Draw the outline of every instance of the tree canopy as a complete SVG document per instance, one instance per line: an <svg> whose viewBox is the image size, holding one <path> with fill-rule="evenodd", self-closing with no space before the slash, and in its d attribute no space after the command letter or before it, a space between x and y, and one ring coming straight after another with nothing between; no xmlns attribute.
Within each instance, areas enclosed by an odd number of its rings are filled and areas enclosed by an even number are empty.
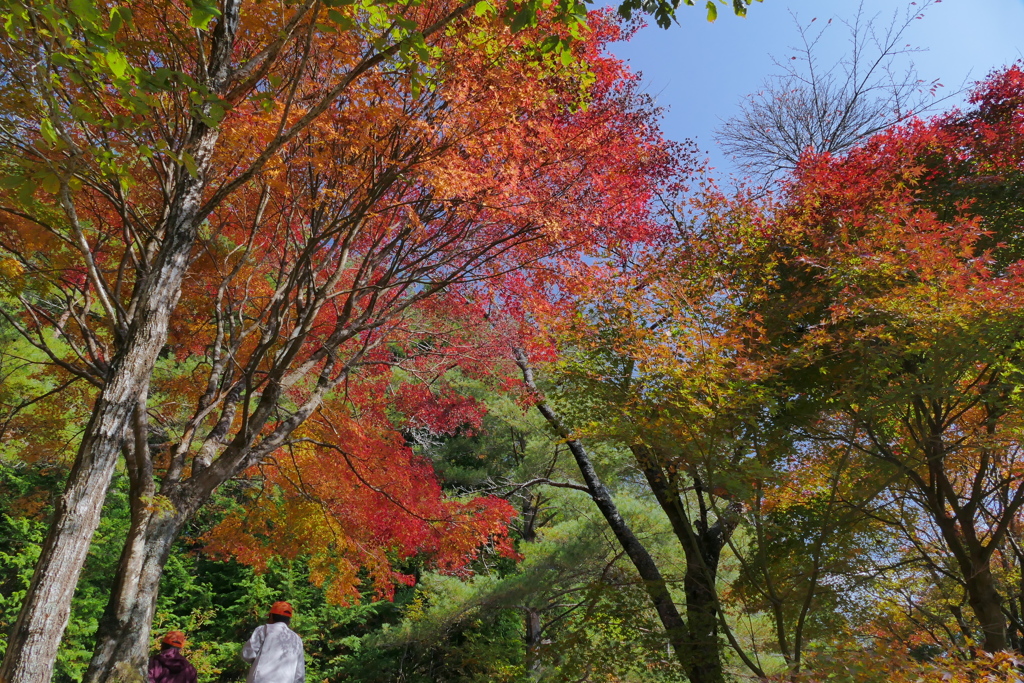
<svg viewBox="0 0 1024 683"><path fill-rule="evenodd" d="M833 147L802 143L787 168L753 168L750 188L722 190L691 146L663 138L658 107L608 45L633 35L636 12L670 25L680 2L634 2L590 12L581 3L309 2L299 4L67 2L5 4L0 43L0 557L1 681L139 681L164 630L183 630L201 681L243 681L239 648L275 600L292 601L313 681L692 681L1015 681L1024 656L1022 407L1024 318L1020 191L1024 160L1024 69L1006 65L976 84L964 107L927 118L887 119Z"/></svg>

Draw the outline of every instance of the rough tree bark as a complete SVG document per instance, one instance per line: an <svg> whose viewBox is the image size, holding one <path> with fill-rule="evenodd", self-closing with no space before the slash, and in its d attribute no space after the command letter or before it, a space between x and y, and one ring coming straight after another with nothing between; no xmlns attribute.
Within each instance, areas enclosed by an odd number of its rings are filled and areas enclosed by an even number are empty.
<svg viewBox="0 0 1024 683"><path fill-rule="evenodd" d="M540 610L534 607L529 607L524 610L526 657L526 668L528 675L537 676L541 669L540 649L542 642L542 622Z"/></svg>
<svg viewBox="0 0 1024 683"><path fill-rule="evenodd" d="M122 561L109 602L99 627L94 655L84 681L103 682L117 680L115 675L127 667L143 673L148 659L149 636L159 591L159 584L173 545L187 522L209 497L183 487L165 487L151 512L133 526L122 559L127 556L139 559L129 564Z"/></svg>
<svg viewBox="0 0 1024 683"><path fill-rule="evenodd" d="M133 313L108 371L51 527L0 670L0 683L46 683L50 679L57 648L69 617L71 599L92 537L127 428L140 396L144 395L157 357L166 342L169 318L177 303L200 222L225 198L254 176L277 152L331 106L356 79L398 53L404 43L399 41L366 57L342 78L295 123L275 136L254 162L207 198L203 194L218 131L202 122L210 117L193 116L182 151L190 154L196 166L191 173L178 166L152 268L140 275L129 309ZM182 485L179 471L160 489L170 512L149 517L134 513L129 542L122 555L117 581L97 651L107 665L92 668L94 679L107 680L122 653L131 660L147 647L153 607L167 551L181 528L221 483L274 450L318 405L330 382L318 388L317 399L309 402L270 437L253 446L260 428L241 434L217 461ZM213 30L205 72L208 88L234 102L261 79L316 2L311 0L296 8L281 37L265 50L261 59L231 70L242 0L224 0ZM250 423L262 425L272 413L282 390L279 375L263 395ZM438 33L473 7L472 1L459 4L421 31L424 38ZM110 624L119 624L120 632L111 636Z"/></svg>
<svg viewBox="0 0 1024 683"><path fill-rule="evenodd" d="M969 602L980 624L984 636L983 647L987 652L995 652L1006 650L1008 645L1006 622L1002 607L1002 598L998 590L996 581L992 573L989 560L985 558L976 558L972 565L972 573L968 575L967 588Z"/></svg>
<svg viewBox="0 0 1024 683"><path fill-rule="evenodd" d="M961 572L969 604L983 634L982 646L986 652L998 652L1006 649L1008 645L1007 631L1002 598L991 567L991 547L986 547L976 538L970 538L974 533L964 533L965 529L960 529L954 519L946 515L945 506L938 502L933 505L933 516Z"/></svg>
<svg viewBox="0 0 1024 683"><path fill-rule="evenodd" d="M122 352L114 359L86 429L63 495L59 501L24 603L12 631L0 673L3 683L47 683L50 679L57 648L69 618L71 600L93 535L98 525L102 507L127 427L140 396L144 394L158 354L166 342L169 316L177 302L195 233L195 219L201 198L202 182L183 173L179 181L179 203L155 266L142 284L137 306ZM206 165L217 133L208 129L196 139L196 162Z"/></svg>
<svg viewBox="0 0 1024 683"><path fill-rule="evenodd" d="M194 176L179 166L164 238L152 268L145 274L132 298L136 308L120 350L112 361L72 467L66 489L56 505L53 518L20 613L11 632L0 672L1 683L49 683L58 647L70 615L71 601L90 543L99 522L102 506L129 423L141 397L145 397L154 364L167 339L169 317L178 302L182 282L196 235L206 173L219 132L195 118L186 145L195 160L198 171ZM210 57L209 68L214 84L225 78L239 18L239 5L233 0L226 0L216 33L217 38Z"/></svg>
<svg viewBox="0 0 1024 683"><path fill-rule="evenodd" d="M160 509L148 515L139 525L133 525L129 542L125 547L112 595L99 626L96 648L84 681L115 681L114 674L130 668L144 677L149 653L149 634L155 609L161 575L184 520L177 510ZM126 633L136 635L128 638L118 636Z"/></svg>
<svg viewBox="0 0 1024 683"><path fill-rule="evenodd" d="M145 678L148 653L148 635L155 607L160 578L171 548L183 522L171 500L155 498L155 488L148 441L149 433L145 399L141 399L133 420L133 438L127 441L124 451L130 485L131 515L129 532L120 558L112 593L98 627L95 652L85 676L86 681L108 680L114 662L124 663L119 673L124 673L125 667ZM142 634L139 638L120 640L116 634L126 632Z"/></svg>

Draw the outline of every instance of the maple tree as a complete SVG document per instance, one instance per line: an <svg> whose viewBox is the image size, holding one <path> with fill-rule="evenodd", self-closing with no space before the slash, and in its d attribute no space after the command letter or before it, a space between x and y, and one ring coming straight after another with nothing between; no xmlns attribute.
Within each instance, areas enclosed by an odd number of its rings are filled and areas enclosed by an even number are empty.
<svg viewBox="0 0 1024 683"><path fill-rule="evenodd" d="M756 219L725 223L713 263L725 263L723 297L745 315L744 326L734 326L748 362L763 364L776 411L806 443L839 445L878 468L888 504L879 514L891 528L902 530L916 560L932 576L948 576L973 613L973 624L959 616L959 629L970 638L976 633L989 653L1019 645L1005 624L1019 608L1004 602L999 575L1016 562L1012 532L1018 523L1024 493L1020 484L1018 378L1020 317L1019 268L1012 236L1019 228L1012 214L994 208L987 194L1020 176L1020 68L1014 65L979 85L971 100L974 109L889 129L840 157L810 156L802 162L784 200ZM979 171L988 179L975 199L970 195Z"/></svg>
<svg viewBox="0 0 1024 683"><path fill-rule="evenodd" d="M502 494L521 511L511 530L522 559L515 563L490 556L477 563L478 570L469 578L427 574L419 586L401 629L396 629L376 643L387 647L381 654L404 652L401 672L361 671L359 677L368 681L389 681L403 674L413 680L419 670L425 680L473 678L463 667L490 667L489 680L521 680L527 676L591 677L598 680L676 680L681 672L649 607L643 584L634 577L616 541L592 513L593 504L582 485L565 445L553 439L542 417L528 404L521 405L519 392L497 392L474 380L458 382L486 401L488 412L474 432L424 441L420 448L439 464L439 472L448 487ZM610 485L618 490L639 535L650 538L664 532L655 510L646 500L628 495L628 459L620 478L604 469ZM437 667L433 655L439 642L455 645L451 666ZM516 657L495 650L488 660L481 649L502 646L516 648ZM495 627L510 635L496 638Z"/></svg>
<svg viewBox="0 0 1024 683"><path fill-rule="evenodd" d="M813 676L821 670L813 656L826 642L830 651L856 647L856 637L867 620L858 596L879 594L879 578L891 573L889 531L878 519L885 509L877 493L889 482L867 463L859 462L843 447L801 445L798 456L792 448L765 459L762 476L755 480L741 520L742 530L729 544L739 574L723 593L723 600L736 616L767 617L771 635L764 637L769 647L780 655L788 677L799 677L806 669ZM756 642L747 647L756 651Z"/></svg>
<svg viewBox="0 0 1024 683"><path fill-rule="evenodd" d="M350 22L342 12L312 2L242 14L240 4L101 5L81 3L6 3L3 42L4 164L8 171L5 209L11 269L26 276L32 292L16 292L22 300L62 292L68 317L52 319L61 327L72 318L87 354L65 368L95 384L100 391L65 492L0 671L0 679L47 680L76 582L125 431L141 400L161 347L198 231L207 215L364 75L388 59L407 54L469 9L468 5L449 7L376 6L367 32L339 31L332 24ZM263 143L243 164L212 172L222 124L269 97L281 96L283 105L255 142ZM310 80L310 43L320 24L326 44L351 58L338 60L300 116L293 116L297 85ZM93 315L104 318L100 334L83 321Z"/></svg>
<svg viewBox="0 0 1024 683"><path fill-rule="evenodd" d="M544 320L560 348L560 359L548 368L557 389L540 391L524 353L518 359L531 388L538 393L540 408L556 431L569 442L592 493L646 585L677 657L693 681L722 681L725 675L722 634L735 641L722 612L718 574L720 561L739 522L740 499L747 485L739 483L738 471L744 469L751 410L760 394L743 384L752 374L729 356L736 336L719 333L730 318L715 308L713 294L721 283L710 260L704 267L695 261L668 212L650 239L607 254L585 286L576 292L572 310ZM616 443L630 452L651 493L667 517L686 562L683 580L685 619L661 569L625 523L598 478L582 443L588 440ZM686 190L676 185L686 175L667 184L675 193ZM714 206L728 206L716 198ZM757 676L764 674L751 662Z"/></svg>
<svg viewBox="0 0 1024 683"><path fill-rule="evenodd" d="M650 285L666 274L677 272L678 263L666 258L674 241L670 231L661 229L650 240L610 255L584 293L578 291L574 310L546 322L547 329L554 330L564 356L554 369L558 390L543 392L534 379L529 357L521 349L516 356L526 382L536 396L540 410L556 432L567 441L593 498L643 581L676 655L692 681L724 681L723 655L719 635L722 623L717 588L717 574L720 555L735 527L734 514L707 505L722 494L716 473L699 465L713 462L728 439L728 428L712 431L690 424L677 412L685 409L681 394L673 394L669 384L674 378L704 386L705 377L696 366L674 367L671 380L658 372L676 360L658 338L674 346L668 327L661 328L670 315L663 310L649 317L656 307ZM661 568L617 508L583 443L587 439L610 441L627 446L662 510L666 512L677 541L687 558L682 582L685 598L685 619ZM666 429L670 410L682 430ZM698 510L692 510L683 497L696 496ZM684 477L692 479L690 486L682 482ZM698 457L704 448L708 457Z"/></svg>
<svg viewBox="0 0 1024 683"><path fill-rule="evenodd" d="M77 326L74 364L55 351L49 359L98 387L95 411L66 491L3 667L4 676L45 679L84 554L124 433L141 405L149 377L162 347L192 252L205 221L272 164L326 112L352 104L362 79L375 73L404 74L413 92L428 87L440 38L462 17L475 17L479 25L508 24L514 33L552 19L526 52L572 64L574 43L584 32L585 7L580 2L532 0L500 6L485 1L448 4L408 2L321 3L312 1L293 6L242 11L242 3L173 2L151 5L82 2L6 3L2 48L4 118L5 214L18 233L2 266L24 300L53 285L68 293L58 313L27 305L39 318L20 327L28 335L49 324ZM624 3L619 12L652 12L667 27L679 2ZM88 329L93 315L107 319L106 330ZM749 0L736 0L733 10L742 14ZM225 135L253 125L250 136ZM40 267L39 253L51 254L45 268Z"/></svg>
<svg viewBox="0 0 1024 683"><path fill-rule="evenodd" d="M743 600L773 621L775 644L791 677L821 661L805 654L808 632L825 619L836 589L871 565L870 576L926 588L910 600L916 615L903 625L856 619L847 627L897 642L923 644L935 609L955 630L936 644L957 650L959 638L978 639L989 653L1019 646L1015 586L1020 562L1016 536L1024 494L1020 481L1019 333L1021 321L1016 187L1020 177L1021 71L1014 65L978 85L968 111L891 127L841 156L807 155L779 198L726 197L710 184L665 211L674 233L632 251L609 254L602 273L577 300L575 313L546 320L565 357L548 367L558 390L547 392L554 427L567 439L609 441L629 449L687 553L687 619L671 622L702 644L701 653L716 652L721 632L754 675L768 675L731 632L725 600ZM720 596L715 570L727 545L742 579ZM715 678L722 665L689 661L690 676ZM893 530L901 533L902 550L885 539ZM663 575L650 574L648 584L665 583ZM971 615L959 615L958 601L969 607ZM869 579L864 590L882 587Z"/></svg>
<svg viewBox="0 0 1024 683"><path fill-rule="evenodd" d="M982 681L994 683L1017 683L1021 680L1019 656L1007 652L985 653L975 658L966 660L955 656L941 656L926 662L908 660L904 651L897 647L882 646L874 649L869 656L855 648L827 662L821 662L818 670L823 675L873 683L882 683L886 681L924 683Z"/></svg>
<svg viewBox="0 0 1024 683"><path fill-rule="evenodd" d="M324 405L303 432L304 436L276 457L262 461L263 481L254 494L206 535L205 553L231 558L263 570L271 559L308 557L313 584L325 587L327 599L342 605L361 599L362 573L367 574L378 599L393 599L395 584L411 585L415 577L394 571L394 563L416 556L430 560L430 565L444 572L459 573L475 558L480 544L489 544L505 555L515 556L507 540L507 526L515 511L504 501L490 496L461 501L444 498L430 461L413 453L399 430L391 426L386 416L371 416L369 411L382 406L361 400L358 420L343 406ZM385 428L381 435L369 434L370 424Z"/></svg>
<svg viewBox="0 0 1024 683"><path fill-rule="evenodd" d="M1013 677L1021 645L1020 185L1024 79L1017 65L981 83L965 111L892 127L840 155L805 155L779 197L726 196L709 183L691 193L677 183L694 171L685 152L666 146L634 78L603 51L623 30L605 13L589 17L589 33L564 26L560 8L365 5L306 9L276 48L240 19L237 49L267 51L265 74L234 102L203 75L184 44L210 49L226 21L223 7L152 6L90 14L88 5L27 14L58 28L5 33L7 56L29 35L47 44L55 74L74 76L47 85L23 65L8 71L48 95L29 101L12 84L2 92L11 110L25 115L6 120L0 270L3 275L3 432L27 445L24 460L55 459L44 451L63 438L74 445L83 409L97 406L58 511L69 508L78 484L103 480L93 469L96 438L122 454L130 484L114 491L124 506L109 514L128 536L117 563L106 547L103 570L115 577L87 677L111 680L115 669L144 659L155 614L157 625L170 625L156 593L169 562L176 594L188 561L227 577L251 577L255 585L283 572L325 609L370 609L365 600L405 602L402 636L418 643L417 675L435 679L436 665L464 645L467 672L513 681L519 674L672 677L684 669L693 681L721 681L740 665L764 680L980 680ZM445 448L466 448L465 458L482 458L475 435L488 428L480 393L464 392L458 378L535 407L553 432L554 456L537 470L504 464L500 482L445 489L433 470ZM2 522L21 541L4 540L0 569L26 575L6 549L41 531L46 492L18 499ZM181 286L159 288L164 314L142 300L176 238ZM136 344L139 315L165 316L167 335ZM189 192L197 206L186 249L172 227ZM106 407L113 376L128 429L115 436ZM14 661L39 644L25 617L8 653ZM182 560L181 535L204 547L201 560ZM492 577L461 583L474 568L502 567ZM479 493L508 493L522 519L512 523L512 505ZM592 502L611 533L597 540ZM372 44L401 14L390 42ZM427 587L413 589L414 574L432 572ZM466 610L495 609L486 619L463 618ZM557 459L571 455L582 485ZM170 32L181 43L167 48L155 36ZM99 571L85 585L95 606ZM332 83L363 70L332 96ZM634 657L633 668L615 664L616 655ZM661 216L652 216L652 198L664 202Z"/></svg>
<svg viewBox="0 0 1024 683"><path fill-rule="evenodd" d="M984 649L993 652L1008 647L1001 595L990 564L1024 503L1018 472L1017 340L1021 313L1015 262L999 263L1000 246L988 242L989 228L965 201L954 214L939 217L934 209L915 200L932 179L924 159L936 153L963 158L979 154L1011 168L1019 164L1020 115L1012 104L993 122L990 102L1019 102L1019 69L1014 67L984 83L973 97L977 112L892 129L840 159L816 158L799 171L789 212L779 223L781 243L795 249L777 262L779 277L771 287L771 310L762 323L792 337L778 337L800 373L817 372L808 394L822 399L828 410L807 432L809 437L839 440L895 469L907 482L907 493L933 526L923 533L950 553L954 570L983 634ZM981 139L998 146L1003 155L975 147Z"/></svg>
<svg viewBox="0 0 1024 683"><path fill-rule="evenodd" d="M8 319L56 365L98 387L98 411L106 409L112 371L124 387L115 412L132 423L124 455L132 484L132 524L88 679L104 680L117 662L143 659L161 568L180 529L220 484L305 436L303 424L367 367L412 366L417 356L449 353L430 314L478 317L486 312L485 281L499 280L506 298L532 291L526 266L563 255L568 264L586 246L630 237L661 168L670 161L620 65L599 51L619 30L604 19L570 47L574 58L566 61L529 53L546 31L483 34L468 24L456 31L439 30L467 7L416 6L405 10L429 29L432 70L410 80L408 71L371 70L409 45L408 41L363 58L366 36L294 14L294 54L280 43L241 42L259 56L245 63L260 73L217 122L219 100L171 92L141 99L145 112L165 110L156 127L130 107L118 122L127 129L111 142L106 119L86 119L53 142L41 126L31 154L48 155L12 185L4 245L21 274L13 289L26 312ZM72 521L101 494L117 451L100 467L87 431L65 500L81 494L80 505L60 509L33 586L7 653L7 669L40 676L47 665L37 643L37 601L48 590L73 588L74 562L64 565L70 576L47 569ZM175 26L223 51L233 11L188 29L164 6L135 9L130 21L107 32L130 31L128 62L168 46L155 35ZM161 76L190 85L207 66L177 52L173 40L163 65L184 61L190 68ZM110 449L121 444L116 422L93 417ZM180 197L190 197L180 239L164 220L177 218ZM87 149L100 160L90 166L76 150L93 136L101 142ZM124 64L114 57L97 79L118 78ZM102 90L88 103L104 113L114 105ZM165 443L154 442L152 420L168 436ZM143 67L124 68L142 82L149 76ZM62 201L63 219L48 197L53 189ZM161 322L142 324L147 305ZM533 271L548 279L554 263ZM43 187L26 194L36 173ZM146 345L134 343L144 326ZM42 616L61 620L59 608ZM73 546L82 553L86 533Z"/></svg>

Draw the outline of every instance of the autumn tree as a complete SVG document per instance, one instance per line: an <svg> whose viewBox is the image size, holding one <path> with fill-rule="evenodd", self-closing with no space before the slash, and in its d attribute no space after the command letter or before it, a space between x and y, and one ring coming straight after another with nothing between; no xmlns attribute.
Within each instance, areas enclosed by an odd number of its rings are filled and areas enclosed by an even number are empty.
<svg viewBox="0 0 1024 683"><path fill-rule="evenodd" d="M826 657L845 649L858 647L856 635L867 630L871 609L885 602L881 588L886 579L898 583L908 564L891 538L891 529L878 518L885 518L887 497L879 494L891 481L883 472L851 454L849 447L804 443L773 454L760 443L757 448L762 464L761 476L753 481L740 523L740 532L730 539L730 552L739 572L722 599L736 616L767 621L770 627L759 643L752 637L744 646L749 652L766 651L782 658L783 677L797 678L805 671L816 671L815 654ZM863 603L864 596L872 596L870 606Z"/></svg>
<svg viewBox="0 0 1024 683"><path fill-rule="evenodd" d="M511 528L521 560L515 563L483 555L472 577L426 575L401 627L376 641L386 651L404 650L402 674L430 668L435 651L444 652L445 643L455 641L464 660L485 645L466 636L513 621L519 652L513 673L498 660L476 665L494 667L492 677L528 675L534 677L641 677L645 680L676 680L681 673L642 586L610 530L595 512L569 450L552 435L541 415L520 401L521 393L464 380L460 382L486 401L487 411L480 425L455 435L424 438L421 448L436 464L445 485L456 490L488 492L511 501L520 512ZM661 539L666 529L655 508L631 491L629 458L626 454L614 461L601 463L605 479L636 530L658 556L671 551ZM366 680L391 680L396 674L365 672ZM432 675L453 678L458 659L452 652L453 668Z"/></svg>
<svg viewBox="0 0 1024 683"><path fill-rule="evenodd" d="M95 409L6 654L0 679L46 681L68 613L68 605L124 435L145 394L150 374L166 338L169 322L199 229L209 214L368 72L390 58L400 58L468 10L469 6L423 8L414 18L410 7L378 8L368 32L324 31L332 48L357 57L340 60L297 117L293 101L299 84L309 82L314 27L349 22L343 13L311 2L294 7L248 13L243 21L240 3L180 5L6 4L2 63L4 87L3 162L8 171L5 203L7 250L18 260L34 291L21 293L31 310L37 297L58 292L68 316L46 310L59 325L93 316L103 320L100 343L87 324L79 326L80 339L91 350L75 369L98 388ZM283 105L254 141L260 148L240 166L212 170L222 126L261 101L281 96ZM26 334L35 335L36 321L24 321Z"/></svg>
<svg viewBox="0 0 1024 683"><path fill-rule="evenodd" d="M52 280L28 278L20 297L27 315L9 318L56 364L95 385L104 404L110 368L120 372L137 313L149 304L136 283L174 242L183 285L162 285L159 312L170 331L165 361L157 361L159 329L146 326L148 360L135 368L132 435L123 445L134 488L133 524L89 678L104 681L117 661L140 661L163 562L179 529L220 484L305 435L299 428L362 367L388 366L429 347L435 313L481 315L480 282L498 277L509 297L530 287L519 268L605 240L628 239L651 187L637 178L655 177L668 159L616 61L600 56L600 44L616 32L610 24L572 45L568 61L529 54L544 32L500 36L495 43L467 24L459 32L439 30L468 8L413 7L405 18L437 39L428 49L413 36L365 58L366 35L337 28L349 21L340 9L293 16L296 53L275 42L263 50L258 75L218 123L218 98L180 125L203 132L195 149L174 147L176 117L165 113L153 127L138 114L124 123L149 144L124 145L117 167L152 175L152 184L118 175L112 190L108 166L82 167L57 189L82 239L61 242L61 225L48 222L47 185L26 195L30 175L13 191L22 208L10 210L7 247L26 274L52 274ZM134 61L169 43L154 36L174 27L226 51L230 13L204 19L209 35L176 21L171 7L139 7L119 29L133 36L124 73L140 78L149 72ZM180 245L160 226L166 201L177 201L174 182L192 189L188 228ZM375 71L371 68L417 44L435 60L429 73L409 80L408 71ZM8 650L8 666L41 672L45 656L24 662L17 634ZM51 143L54 169L72 157L72 133ZM34 633L35 593L32 589L16 633ZM149 439L153 417L168 430L171 441L155 453ZM168 102L155 95L145 106L200 106L171 89ZM28 237L69 246L46 255L21 241ZM185 63L194 72L206 66L175 50L160 63ZM70 492L80 476L101 476L103 468L81 466L72 470ZM47 567L48 549L36 577L47 585L56 578ZM185 306L172 322L165 316L179 293ZM122 440L100 418L112 448ZM45 269L38 260L56 255L67 259ZM147 406L147 396L163 397L164 410ZM99 90L95 106L105 112L111 105ZM431 311L433 296L450 302ZM88 434L79 453L92 453ZM38 38L26 24L23 40ZM196 78L169 74L172 83ZM82 253L92 266L78 269ZM202 367L202 382L189 374ZM55 329L62 347L50 342Z"/></svg>
<svg viewBox="0 0 1024 683"><path fill-rule="evenodd" d="M141 414L149 378L166 339L169 320L203 223L259 175L324 114L344 105L363 78L384 68L387 74L406 73L413 89L425 88L436 40L473 8L477 17L497 15L515 31L538 23L544 3L533 1L517 5L413 3L325 6L318 2L244 12L238 2L147 5L12 3L6 5L2 65L4 76L3 164L8 171L5 211L14 234L8 247L31 281L42 272L63 274L32 283L37 293L59 282L67 288L66 315L35 306L35 291L24 304L42 318L22 321L27 335L53 323L62 328L70 321L86 354L64 369L88 375L97 392L95 409L4 662L2 677L45 681L89 537L97 522L102 498L133 414ZM537 43L570 63L569 46L586 11L578 2L564 2L549 8L565 32L549 32ZM255 124L240 154L232 158L221 132ZM621 8L655 12L662 24L669 22L678 3L655 2ZM52 246L53 263L39 264L41 245ZM104 320L101 334L88 326L94 317ZM266 106L266 117L252 117L252 110ZM69 361L55 353L51 361L59 365Z"/></svg>
<svg viewBox="0 0 1024 683"><path fill-rule="evenodd" d="M600 277L589 282L572 312L546 322L565 356L547 369L557 381L539 405L568 444L594 438L627 446L687 553L687 614L684 626L708 663L689 660L691 678L715 680L719 633L726 636L754 675L767 675L731 631L714 573L726 544L743 577L728 596L762 604L776 628L776 646L792 676L804 665L807 635L822 619L852 617L834 587L846 585L869 591L918 571L924 585L948 579L973 614L960 619L963 635L980 640L990 652L1016 646L1015 603L1003 599L1017 570L1013 532L1020 514L1017 332L1020 322L1014 216L994 207L1015 207L1009 191L1018 180L1020 159L1019 67L1011 67L978 87L970 111L889 128L842 156L806 155L785 195L776 198L726 197L709 185L676 206L666 201L666 221L677 230L659 243L606 255ZM854 630L873 628L863 613L846 624ZM892 531L901 532L902 549L891 544ZM654 585L664 580L657 571L644 578Z"/></svg>
<svg viewBox="0 0 1024 683"><path fill-rule="evenodd" d="M996 567L1024 503L1019 471L1018 339L1021 322L1017 263L1007 242L992 243L993 228L1010 229L1001 216L990 219L982 203L934 204L932 181L944 179L938 158L972 160L1016 178L1020 161L1020 69L1013 65L980 85L972 97L973 110L891 128L841 157L817 156L802 163L786 201L768 222L745 229L745 253L736 252L735 289L762 337L750 343L756 357L779 366L784 376L785 410L814 416L797 431L808 440L843 445L895 475L907 508L921 516L902 525L933 568L947 574L961 589L974 617L968 628L990 653L1009 647L1005 598Z"/></svg>
<svg viewBox="0 0 1024 683"><path fill-rule="evenodd" d="M662 297L680 263L671 257L678 243L669 224L665 222L650 241L607 254L575 297L572 309L544 322L559 344L560 361L543 366L554 386L543 387L534 376L533 362L522 349L516 358L544 416L559 436L567 441L594 499L646 587L674 651L692 681L722 681L725 675L721 634L724 626L718 592L719 561L737 524L727 488L729 461L735 461L733 443L743 429L741 400L733 404L733 413L718 408L737 399L709 389L720 364L704 362L714 351L688 346L706 330L685 327L691 320L674 319L672 314L681 310ZM663 570L620 512L598 474L586 444L605 442L627 450L657 504L666 515L686 561L682 583L684 604L678 605ZM698 273L693 282L704 282Z"/></svg>

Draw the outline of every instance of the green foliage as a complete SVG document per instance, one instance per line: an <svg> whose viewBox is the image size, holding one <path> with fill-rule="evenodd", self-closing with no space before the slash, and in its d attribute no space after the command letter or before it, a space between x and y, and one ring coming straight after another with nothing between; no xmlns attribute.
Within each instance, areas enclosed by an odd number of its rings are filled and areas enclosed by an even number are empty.
<svg viewBox="0 0 1024 683"><path fill-rule="evenodd" d="M289 600L297 611L291 626L303 638L307 655L307 674L311 680L336 680L359 660L362 637L397 619L401 602L410 591L400 592L396 603L378 602L346 607L328 604L323 591L310 583L308 568L303 561L272 562L263 575L237 563L212 560L180 546L169 562L163 578L153 632L154 646L162 633L172 629L184 630L190 640L185 652L201 674L201 680L244 681L248 668L240 658L241 647L256 627L265 622L269 605L278 600Z"/></svg>
<svg viewBox="0 0 1024 683"><path fill-rule="evenodd" d="M388 652L403 651L406 663L416 661L422 680L507 680L662 680L678 680L679 672L672 658L666 659L666 642L643 589L630 574L631 570L584 493L536 484L524 489L519 482L553 481L570 483L580 476L575 464L536 411L474 380L455 381L461 392L474 396L488 407L481 429L423 443L420 448L431 457L445 484L457 491L486 491L507 496L522 512L515 524L520 537L517 547L523 558L517 563L483 561L475 566L477 574L470 580L426 574L399 625L372 639L381 658ZM602 474L607 482L623 484L621 505L642 533L652 533L655 540L667 532L664 516L647 502L629 498L629 456L613 447L597 446ZM543 642L531 660L524 647L526 610L539 614ZM461 659L472 653L475 658L486 647L479 634L488 634L489 673L475 672ZM445 675L430 667L438 656L445 662ZM458 657L448 652L453 643Z"/></svg>
<svg viewBox="0 0 1024 683"><path fill-rule="evenodd" d="M46 531L46 519L52 508L50 502L63 483L66 470L45 465L13 464L0 460L0 509L7 511L0 519L0 631L0 650L6 645L6 634L21 605ZM99 618L106 604L124 536L128 527L128 514L126 482L120 477L111 488L104 509L103 519L91 546L85 568L76 590L73 603L73 616L60 647L53 679L54 683L68 683L81 680L92 652L93 638Z"/></svg>
<svg viewBox="0 0 1024 683"><path fill-rule="evenodd" d="M679 679L678 663L668 654L666 642L645 593L602 532L601 522L586 515L585 500L575 506L563 499L564 512L559 521L544 528L536 541L519 544L524 558L516 566L479 574L469 580L433 574L426 574L404 611L403 622L371 638L377 665L402 652L403 669L385 675L371 678L369 671L359 671L356 680L474 681L497 680L580 680L658 681ZM528 608L539 612L544 629L534 671L524 668L524 617ZM626 500L632 519L641 518Z"/></svg>
<svg viewBox="0 0 1024 683"><path fill-rule="evenodd" d="M577 491L555 490L545 505L558 512L533 543L520 543L522 562L481 558L475 578L423 574L415 558L400 569L423 578L418 587L398 589L394 602L365 602L347 607L328 604L323 590L312 585L304 559L272 561L264 574L242 565L205 556L197 540L234 502L230 487L174 547L163 576L151 640L154 650L166 630L184 630L189 641L184 652L198 669L202 682L242 682L248 669L239 657L241 645L265 618L270 603L285 598L297 608L292 626L305 641L309 679L389 683L393 681L471 683L536 680L526 669L523 605L541 609L546 623L553 620L539 654L544 681L589 675L592 680L678 680L665 655L665 644L642 589L615 557L615 547L589 513L589 499ZM478 385L474 387L493 409L481 430L440 440L430 445L431 454L451 485L463 491L509 475L530 476L560 453L532 412ZM66 470L51 465L3 464L0 477L0 581L0 626L7 627L17 612L42 541L50 502L62 487ZM61 649L54 682L80 681L91 655L92 639L105 604L128 523L127 481L118 475L108 496L103 519L76 595L71 622ZM625 507L643 528L659 523L646 503L625 501ZM545 470L551 476L568 478L563 452L556 471Z"/></svg>
<svg viewBox="0 0 1024 683"><path fill-rule="evenodd" d="M634 13L642 13L654 16L657 25L663 28L669 28L675 20L676 11L681 3L681 0L625 0L619 6L618 10L621 16L627 19L631 19ZM732 0L731 4L734 12L737 16L746 16L747 7L752 4L753 0ZM717 8L713 0L709 0L706 4L708 21L713 21L717 19ZM682 4L691 6L695 4L694 0L682 0ZM718 0L723 4L728 4L723 0Z"/></svg>

